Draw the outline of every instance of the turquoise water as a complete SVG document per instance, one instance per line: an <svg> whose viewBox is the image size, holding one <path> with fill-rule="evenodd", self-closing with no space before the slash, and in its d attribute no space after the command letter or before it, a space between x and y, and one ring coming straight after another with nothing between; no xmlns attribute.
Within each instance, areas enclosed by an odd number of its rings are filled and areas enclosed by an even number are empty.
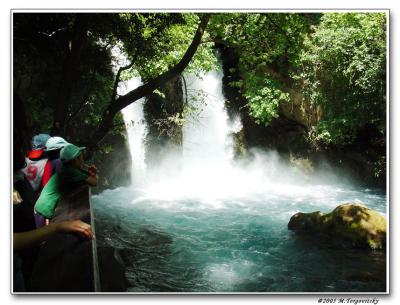
<svg viewBox="0 0 400 305"><path fill-rule="evenodd" d="M345 250L337 249L327 242L310 237L297 235L287 229L287 224L291 216L298 211L309 212L319 210L327 213L343 202L358 201L386 215L386 195L377 191L351 187L347 185L314 184L297 186L281 184L257 192L245 193L244 197L236 196L167 196L149 192L145 189L123 188L106 191L94 197L97 242L99 246L112 246L119 249L126 266L126 274L130 286L128 291L139 292L306 292L386 292L386 253L377 251Z"/></svg>
<svg viewBox="0 0 400 305"><path fill-rule="evenodd" d="M225 107L225 98L222 92L222 73L214 71L204 75L200 78L185 74L186 86L183 92L191 92L186 98L196 111L196 115L185 117L182 133L182 146L179 152L164 146L162 156L155 164L146 164L146 152L153 148L146 144L146 130L141 103L124 111L132 157L132 180L135 187L106 191L94 198L97 242L101 246L111 246L119 249L126 266L126 275L130 285L128 291L155 292L364 292L386 291L386 255L382 252L368 252L356 250L339 250L328 241L317 240L313 237L295 235L286 228L291 216L297 212L330 212L341 203L358 201L386 215L386 194L363 188L355 187L333 168L324 162L310 166L308 160L296 159L294 155L288 160L274 151L250 149L247 160L234 160L234 142L230 134L239 132L242 128L240 117L229 119ZM132 120L140 130L129 127ZM191 94L205 97L192 99Z"/></svg>

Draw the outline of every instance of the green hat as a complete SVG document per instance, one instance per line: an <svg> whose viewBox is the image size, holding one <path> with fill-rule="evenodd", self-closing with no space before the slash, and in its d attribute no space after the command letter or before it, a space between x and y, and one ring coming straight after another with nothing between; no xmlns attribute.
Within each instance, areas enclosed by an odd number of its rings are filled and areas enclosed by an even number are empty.
<svg viewBox="0 0 400 305"><path fill-rule="evenodd" d="M62 148L69 143L66 141L61 137L55 136L56 137L51 137L51 138L47 140L46 145L46 151L50 151L55 150Z"/></svg>
<svg viewBox="0 0 400 305"><path fill-rule="evenodd" d="M60 158L62 162L67 162L72 160L78 157L81 153L81 151L85 149L87 147L79 147L72 144L67 144L61 149L60 154Z"/></svg>

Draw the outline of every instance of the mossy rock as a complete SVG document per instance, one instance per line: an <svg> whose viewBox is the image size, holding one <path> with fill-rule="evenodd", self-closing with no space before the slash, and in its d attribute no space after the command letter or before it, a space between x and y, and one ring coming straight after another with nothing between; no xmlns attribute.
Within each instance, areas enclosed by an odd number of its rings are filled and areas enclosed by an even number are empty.
<svg viewBox="0 0 400 305"><path fill-rule="evenodd" d="M315 212L309 213L305 213L299 212L292 216L288 224L288 229L291 230L298 232L304 232L317 233L321 231L321 227L322 217L325 215L319 211Z"/></svg>
<svg viewBox="0 0 400 305"><path fill-rule="evenodd" d="M353 247L375 249L384 249L386 245L386 219L379 213L359 203L347 203L339 206L330 213L324 214L320 212L306 213L299 212L292 216L288 224L288 229L298 232L316 234L322 234L333 238L337 238L349 241Z"/></svg>

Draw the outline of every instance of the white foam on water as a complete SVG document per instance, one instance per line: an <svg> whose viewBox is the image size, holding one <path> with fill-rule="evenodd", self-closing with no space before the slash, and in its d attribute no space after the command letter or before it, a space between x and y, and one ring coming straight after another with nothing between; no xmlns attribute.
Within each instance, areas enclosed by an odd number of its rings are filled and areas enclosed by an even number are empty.
<svg viewBox="0 0 400 305"><path fill-rule="evenodd" d="M229 120L225 106L225 99L222 92L222 74L214 71L204 75L200 78L189 75L185 75L187 87L189 105L196 109L197 115L187 117L183 127L183 154L173 152L149 172L145 163L145 145L146 127L143 114L143 100L137 101L122 111L128 128L128 134L133 163L133 187L137 197L133 200L133 204L155 201L158 209L222 209L230 205L233 201L246 201L248 205L252 202L258 205L281 202L296 208L298 204L306 202L330 209L347 200L362 200L366 197L358 192L353 192L329 171L312 176L297 172L281 160L279 155L273 151L265 152L253 151L254 159L245 165L240 165L233 160L233 146L232 133L240 131L242 127L240 119ZM129 91L141 84L139 78L127 82L125 91ZM185 206L184 201L197 201L197 205ZM191 98L198 95L205 98ZM179 169L172 172L171 168Z"/></svg>

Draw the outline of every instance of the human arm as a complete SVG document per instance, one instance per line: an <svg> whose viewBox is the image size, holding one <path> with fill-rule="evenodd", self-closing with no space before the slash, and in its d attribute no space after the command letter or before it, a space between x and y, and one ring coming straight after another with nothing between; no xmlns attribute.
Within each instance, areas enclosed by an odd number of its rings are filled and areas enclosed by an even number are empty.
<svg viewBox="0 0 400 305"><path fill-rule="evenodd" d="M82 235L87 238L93 239L93 233L90 225L80 220L76 220L72 221L66 221L57 223L53 223L38 229L26 232L14 233L13 236L13 249L18 251L38 245L42 242L47 240L54 236L57 233L76 233Z"/></svg>
<svg viewBox="0 0 400 305"><path fill-rule="evenodd" d="M95 176L90 176L86 179L86 183L91 186L97 186L98 179L97 175Z"/></svg>
<svg viewBox="0 0 400 305"><path fill-rule="evenodd" d="M85 168L83 170L89 174L87 175L89 175L85 181L87 181L85 182L91 186L97 186L98 181L97 170L96 166L95 165L91 165L89 166L85 166Z"/></svg>

